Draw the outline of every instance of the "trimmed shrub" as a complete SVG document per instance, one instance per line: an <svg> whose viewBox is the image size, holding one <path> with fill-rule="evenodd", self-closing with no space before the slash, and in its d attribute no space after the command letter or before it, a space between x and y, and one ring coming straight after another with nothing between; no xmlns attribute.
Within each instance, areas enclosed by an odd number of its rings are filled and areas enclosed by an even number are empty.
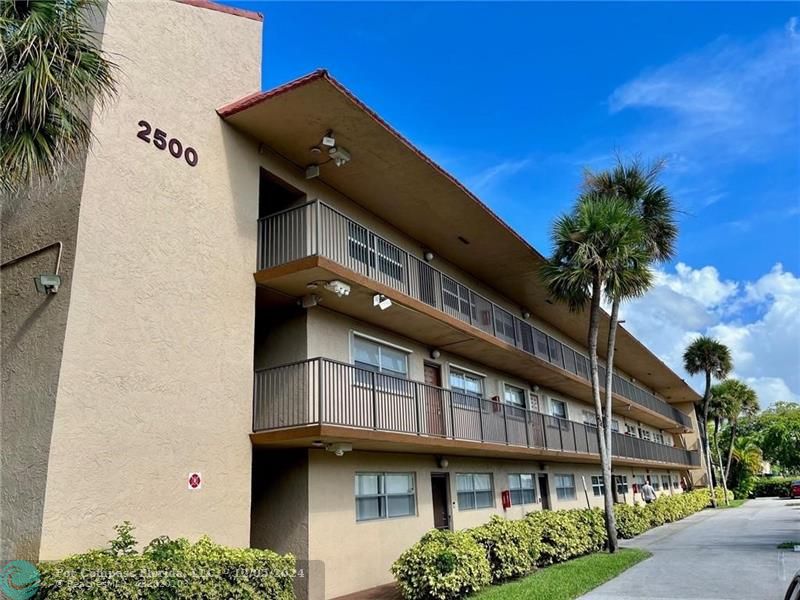
<svg viewBox="0 0 800 600"><path fill-rule="evenodd" d="M403 553L394 563L391 570L398 583L403 596L410 600L425 598L448 600L460 598L489 585L492 579L489 561L484 547L478 543L469 531L457 532L433 530L424 535L421 540Z"/></svg>
<svg viewBox="0 0 800 600"><path fill-rule="evenodd" d="M538 565L542 566L560 562L604 548L606 540L603 511L599 509L573 509L554 511L540 511L527 515L525 519L529 524L532 534L542 541Z"/></svg>
<svg viewBox="0 0 800 600"><path fill-rule="evenodd" d="M672 496L661 495L654 503L632 506L625 504L618 504L614 506L618 536L624 539L632 538L656 526L682 519L707 507L710 503L710 492L706 489L700 489ZM718 496L720 502L723 497L721 490Z"/></svg>
<svg viewBox="0 0 800 600"><path fill-rule="evenodd" d="M76 598L148 600L163 600L175 598L196 598L205 600L250 599L293 600L294 594L295 559L290 555L280 555L268 550L230 548L216 544L205 536L193 544L185 539L170 540L166 537L157 538L150 543L141 554L136 552L131 526L126 524L116 528L119 534L108 550L93 550L83 554L74 555L60 561L40 563L41 581L36 598L51 600L72 600Z"/></svg>
<svg viewBox="0 0 800 600"><path fill-rule="evenodd" d="M753 497L771 497L775 496L782 497L786 497L790 496L791 488L791 482L799 478L781 477L761 477L756 479L750 494Z"/></svg>
<svg viewBox="0 0 800 600"><path fill-rule="evenodd" d="M528 574L534 568L539 557L541 549L541 545L538 538L534 535L527 520L507 520L495 514L487 524L468 531L472 536L485 550L490 566L493 582Z"/></svg>

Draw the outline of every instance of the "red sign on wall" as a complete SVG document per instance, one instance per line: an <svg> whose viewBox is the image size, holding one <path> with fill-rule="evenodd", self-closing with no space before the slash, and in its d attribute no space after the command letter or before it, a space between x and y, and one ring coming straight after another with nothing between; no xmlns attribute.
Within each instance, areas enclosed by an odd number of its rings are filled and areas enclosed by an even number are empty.
<svg viewBox="0 0 800 600"><path fill-rule="evenodd" d="M187 488L190 490L196 490L201 489L202 485L202 478L200 472L194 472L189 474L187 481Z"/></svg>

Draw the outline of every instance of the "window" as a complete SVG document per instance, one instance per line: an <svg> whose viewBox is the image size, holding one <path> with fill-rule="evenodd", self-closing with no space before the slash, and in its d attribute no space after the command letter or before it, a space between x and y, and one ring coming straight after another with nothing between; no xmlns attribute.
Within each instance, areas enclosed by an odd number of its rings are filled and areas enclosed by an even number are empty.
<svg viewBox="0 0 800 600"><path fill-rule="evenodd" d="M408 357L406 352L359 336L353 336L353 360L355 365L360 368L402 378L407 378L408 368Z"/></svg>
<svg viewBox="0 0 800 600"><path fill-rule="evenodd" d="M348 221L348 250L350 258L362 264L362 270L366 271L370 268L376 268L379 272L400 282L404 282L404 271L405 253L398 247L375 235L365 228L351 221Z"/></svg>
<svg viewBox="0 0 800 600"><path fill-rule="evenodd" d="M615 419L612 419L611 424L611 428L613 432L617 432L617 434L620 430L620 428L619 421Z"/></svg>
<svg viewBox="0 0 800 600"><path fill-rule="evenodd" d="M635 427L627 423L625 423L625 429L626 435L634 436L635 437L637 436Z"/></svg>
<svg viewBox="0 0 800 600"><path fill-rule="evenodd" d="M459 405L471 407L477 409L480 407L480 400L483 396L483 377L467 372L455 369L451 367L449 375L450 387L453 392L457 392L453 395L454 402Z"/></svg>
<svg viewBox="0 0 800 600"><path fill-rule="evenodd" d="M492 507L494 503L492 488L492 478L491 474L457 474L457 488L458 506L459 510L470 510L480 508Z"/></svg>
<svg viewBox="0 0 800 600"><path fill-rule="evenodd" d="M659 432L654 434L655 441L660 444L664 444L664 438L663 433Z"/></svg>
<svg viewBox="0 0 800 600"><path fill-rule="evenodd" d="M504 388L504 400L506 404L512 405L521 408L525 408L526 404L525 399L525 390L505 383Z"/></svg>
<svg viewBox="0 0 800 600"><path fill-rule="evenodd" d="M583 423L589 426L596 427L596 420L594 412L584 410L582 411L583 419Z"/></svg>
<svg viewBox="0 0 800 600"><path fill-rule="evenodd" d="M512 505L516 505L531 504L535 502L536 493L535 492L535 480L533 474L527 473L521 473L517 474L509 474L509 486Z"/></svg>
<svg viewBox="0 0 800 600"><path fill-rule="evenodd" d="M639 436L643 439L650 441L652 439L651 432L648 430L643 428L639 428Z"/></svg>
<svg viewBox="0 0 800 600"><path fill-rule="evenodd" d="M469 289L446 276L442 275L442 300L447 312L465 321L469 322L471 317L471 305L469 297Z"/></svg>
<svg viewBox="0 0 800 600"><path fill-rule="evenodd" d="M662 475L661 478L661 482L663 490L668 491L670 488L670 479L668 475Z"/></svg>
<svg viewBox="0 0 800 600"><path fill-rule="evenodd" d="M565 402L552 398L550 399L551 412L552 416L564 419L567 419L567 406Z"/></svg>
<svg viewBox="0 0 800 600"><path fill-rule="evenodd" d="M410 473L359 473L355 477L356 521L362 521L407 516L416 514L414 475Z"/></svg>
<svg viewBox="0 0 800 600"><path fill-rule="evenodd" d="M618 475L616 476L617 488L617 494L629 494L628 481L627 476Z"/></svg>
<svg viewBox="0 0 800 600"><path fill-rule="evenodd" d="M654 488L654 491L660 491L660 481L658 476L651 476L650 479L651 486Z"/></svg>
<svg viewBox="0 0 800 600"><path fill-rule="evenodd" d="M556 495L559 500L569 500L576 499L576 492L574 475L568 474L556 474L555 479Z"/></svg>
<svg viewBox="0 0 800 600"><path fill-rule="evenodd" d="M591 478L592 488L594 496L603 496L605 488L604 487L603 476L592 476Z"/></svg>
<svg viewBox="0 0 800 600"><path fill-rule="evenodd" d="M681 487L679 482L678 479L673 479L672 484L672 485L674 489L678 489Z"/></svg>
<svg viewBox="0 0 800 600"><path fill-rule="evenodd" d="M498 337L511 344L515 344L515 336L513 316L506 311L495 307L494 311L495 325L495 332Z"/></svg>

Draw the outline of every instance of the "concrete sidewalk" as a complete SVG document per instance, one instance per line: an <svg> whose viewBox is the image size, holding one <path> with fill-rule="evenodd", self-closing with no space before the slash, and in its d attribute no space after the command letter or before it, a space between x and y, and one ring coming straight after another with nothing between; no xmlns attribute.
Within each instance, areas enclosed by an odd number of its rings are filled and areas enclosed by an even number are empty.
<svg viewBox="0 0 800 600"><path fill-rule="evenodd" d="M724 510L705 510L681 521L656 528L621 545L645 549L653 553L652 557L581 598L581 600L695 600L782 600L792 575L800 568L800 553L776 549L777 544L788 541L800 541L800 502L769 498L750 500L741 507Z"/></svg>

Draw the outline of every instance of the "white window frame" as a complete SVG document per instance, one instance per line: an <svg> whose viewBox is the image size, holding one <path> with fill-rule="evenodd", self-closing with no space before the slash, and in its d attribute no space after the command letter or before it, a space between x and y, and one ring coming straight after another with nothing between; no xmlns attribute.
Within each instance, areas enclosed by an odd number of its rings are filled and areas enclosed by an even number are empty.
<svg viewBox="0 0 800 600"><path fill-rule="evenodd" d="M629 491L628 476L626 475L613 475L614 482L617 487L617 493L626 495L630 493Z"/></svg>
<svg viewBox="0 0 800 600"><path fill-rule="evenodd" d="M508 474L509 489L512 500L512 505L518 505L535 504L537 500L537 486L536 475L533 473L526 473L518 472ZM524 487L522 483L522 476L530 477L531 487ZM532 499L528 502L525 501L525 492L529 491L532 495ZM522 501L515 503L513 499L515 490L518 494ZM520 483L520 487L515 487L512 481L512 477L516 477Z"/></svg>
<svg viewBox="0 0 800 600"><path fill-rule="evenodd" d="M593 411L589 411L584 409L582 412L583 420L583 424L592 427L596 427L596 417Z"/></svg>
<svg viewBox="0 0 800 600"><path fill-rule="evenodd" d="M495 507L494 478L492 473L482 472L469 472L467 473L456 473L456 488L457 504L459 511L481 510ZM489 476L490 489L488 490L475 490L475 476ZM470 477L472 481L472 490L458 491L458 481L460 477ZM488 491L490 492L491 504L483 505L478 506L478 493L485 493ZM473 498L473 506L462 506L461 499L461 494L471 493Z"/></svg>
<svg viewBox="0 0 800 600"><path fill-rule="evenodd" d="M614 432L619 433L620 431L620 423L618 419L612 419L611 422L611 430Z"/></svg>
<svg viewBox="0 0 800 600"><path fill-rule="evenodd" d="M591 475L591 482L593 494L596 497L600 497L604 496L604 483L602 474L600 475Z"/></svg>
<svg viewBox="0 0 800 600"><path fill-rule="evenodd" d="M569 411L568 407L567 402L551 396L549 398L550 416L561 419L565 420L569 420ZM560 403L564 408L564 416L556 415L554 409L555 403Z"/></svg>
<svg viewBox="0 0 800 600"><path fill-rule="evenodd" d="M663 433L659 431L654 433L654 441L657 443L664 445L664 437Z"/></svg>
<svg viewBox="0 0 800 600"><path fill-rule="evenodd" d="M625 425L625 435L628 435L634 437L639 437L636 430L637 428L634 426L626 422Z"/></svg>
<svg viewBox="0 0 800 600"><path fill-rule="evenodd" d="M528 395L527 391L524 387L516 385L503 381L501 384L502 394L502 398L503 402L509 406L520 409L528 409ZM518 391L522 392L522 405L517 404L508 402L506 398L506 388L511 388Z"/></svg>
<svg viewBox="0 0 800 600"><path fill-rule="evenodd" d="M412 472L388 472L360 471L355 473L354 481L355 515L357 523L400 518L413 517L418 516L418 504L416 495L417 491L416 480L416 473ZM387 475L400 475L409 476L411 483L411 492L406 494L389 494L386 490L385 480ZM412 499L413 509L411 513L392 516L388 515L388 503L390 497L409 497ZM358 505L359 498L377 498L379 501L379 517L359 518ZM358 495L357 490L357 484L359 476L379 476L379 490L377 494L372 494Z"/></svg>
<svg viewBox="0 0 800 600"><path fill-rule="evenodd" d="M389 376L404 379L409 379L410 362L409 357L414 351L372 336L367 335L354 331L351 332L350 355L350 363L360 369L369 370ZM355 356L355 346L357 339L364 340L378 346L378 350L380 351L381 346L401 352L405 355L405 376L403 377L395 374L395 372L384 372L381 367L379 358L379 364L376 369L371 369L356 365Z"/></svg>
<svg viewBox="0 0 800 600"><path fill-rule="evenodd" d="M566 501L577 499L577 488L574 474L560 473L556 473L554 476L554 486L556 493L556 499ZM572 486L568 487L563 486L559 486L559 478L571 478ZM571 495L563 497L559 492L559 490L572 490Z"/></svg>
<svg viewBox="0 0 800 600"><path fill-rule="evenodd" d="M449 390L454 393L451 396L454 405L460 408L488 411L488 406L483 402L486 397L486 375L451 363L448 364L447 385ZM463 376L465 383L467 378L480 383L480 394L478 395L461 388L453 387L452 378L454 374ZM474 400L474 403L478 406L473 406L470 400Z"/></svg>
<svg viewBox="0 0 800 600"><path fill-rule="evenodd" d="M660 476L661 482L661 487L663 491L669 491L672 487L671 479L669 475L662 475Z"/></svg>

